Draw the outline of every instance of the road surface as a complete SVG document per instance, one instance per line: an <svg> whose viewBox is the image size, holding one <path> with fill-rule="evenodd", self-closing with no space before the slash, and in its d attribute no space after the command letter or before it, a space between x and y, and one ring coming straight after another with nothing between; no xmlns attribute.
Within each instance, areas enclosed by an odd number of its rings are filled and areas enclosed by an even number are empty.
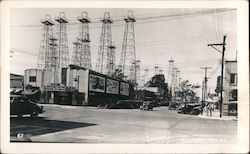
<svg viewBox="0 0 250 154"><path fill-rule="evenodd" d="M28 138L33 142L48 142L71 143L123 143L156 144L203 144L232 143L236 143L237 135L237 121L233 120L222 120L202 118L196 116L179 114L175 111L170 110L166 107L158 107L151 111L141 111L137 109L98 109L94 107L49 105L45 105L43 110L47 111L37 119L33 119L29 117L18 118L16 117L11 117L11 129L10 131L12 140L19 134L23 134L24 138Z"/></svg>

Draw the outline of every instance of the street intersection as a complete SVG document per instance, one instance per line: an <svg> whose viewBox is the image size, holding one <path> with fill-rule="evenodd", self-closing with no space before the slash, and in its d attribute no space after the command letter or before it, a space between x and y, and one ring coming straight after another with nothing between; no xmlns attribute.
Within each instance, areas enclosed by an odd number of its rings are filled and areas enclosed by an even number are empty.
<svg viewBox="0 0 250 154"><path fill-rule="evenodd" d="M229 144L237 142L237 121L233 120L226 120L203 118L198 116L179 114L174 110L170 110L166 107L158 107L151 111L141 111L137 109L98 109L94 107L78 106L45 105L44 105L45 113L35 120L29 117L24 117L20 119L16 117L11 117L10 122L11 126L10 131L11 138L15 138L19 133L28 138L31 142L62 143L111 143L158 144Z"/></svg>

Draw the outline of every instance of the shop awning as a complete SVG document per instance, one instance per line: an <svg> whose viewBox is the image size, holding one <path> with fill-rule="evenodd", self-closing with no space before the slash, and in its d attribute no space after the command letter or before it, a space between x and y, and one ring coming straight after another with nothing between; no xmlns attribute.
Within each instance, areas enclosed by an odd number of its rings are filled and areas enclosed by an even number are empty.
<svg viewBox="0 0 250 154"><path fill-rule="evenodd" d="M35 90L26 90L21 93L24 95L33 95L41 91L38 89Z"/></svg>

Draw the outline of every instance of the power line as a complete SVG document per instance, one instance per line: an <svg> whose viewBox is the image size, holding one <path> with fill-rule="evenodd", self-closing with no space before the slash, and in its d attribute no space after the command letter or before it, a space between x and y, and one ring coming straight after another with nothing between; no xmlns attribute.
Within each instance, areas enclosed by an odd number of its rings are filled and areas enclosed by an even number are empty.
<svg viewBox="0 0 250 154"><path fill-rule="evenodd" d="M38 55L36 54L31 53L26 50L21 49L11 48L10 52L13 53L20 53L27 54L33 56L37 56L38 58Z"/></svg>
<svg viewBox="0 0 250 154"><path fill-rule="evenodd" d="M196 16L209 14L213 13L213 9L209 9L205 10L199 11L189 13L181 14L165 14L158 16L152 16L138 15L134 18L136 18L138 22L137 24L145 23L147 23L143 21L145 21L157 19L170 18L181 19L178 17L191 17ZM32 27L42 27L42 25L38 24L31 24L25 25L26 24L22 25L11 25L11 28L15 28L20 27L24 28L25 27L29 28ZM220 12L233 11L237 9L215 9L218 14ZM114 24L116 22L123 22L123 16L118 16L116 17L121 19L117 19L113 20ZM96 19L96 21L94 20L92 22L92 24L101 24L101 21L99 21L99 18L91 18L94 19ZM67 24L69 26L79 25L80 24L76 22L72 22ZM142 16L143 17L138 17L138 16ZM151 21L150 21L148 22L153 22ZM121 24L120 26L122 26ZM100 26L101 28L101 25Z"/></svg>
<svg viewBox="0 0 250 154"><path fill-rule="evenodd" d="M174 64L180 65L183 64L187 65L188 64L193 64L202 63L209 62L207 63L212 62L218 62L221 60L219 59L207 59L209 60L204 60L192 61L194 60L190 61L186 61L177 63ZM12 48L11 48L10 52L15 53L15 52L17 53L21 53L30 55L34 56L38 56L38 54L31 53L30 51L22 49ZM154 64L150 65L152 64L147 64L149 65L145 64L144 65L142 64L140 65L143 67L152 66L153 68ZM161 65L165 65L163 64L158 64Z"/></svg>

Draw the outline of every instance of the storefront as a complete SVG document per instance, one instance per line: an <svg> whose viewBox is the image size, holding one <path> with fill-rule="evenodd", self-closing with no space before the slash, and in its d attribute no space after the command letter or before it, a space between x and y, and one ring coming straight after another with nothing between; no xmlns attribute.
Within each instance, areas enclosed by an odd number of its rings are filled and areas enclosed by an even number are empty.
<svg viewBox="0 0 250 154"><path fill-rule="evenodd" d="M88 97L88 105L94 106L101 105L101 106L110 105L118 101L119 100L124 100L132 98L129 96L131 95L130 90L131 85L129 83L113 78L107 76L93 71L89 71L89 78Z"/></svg>

